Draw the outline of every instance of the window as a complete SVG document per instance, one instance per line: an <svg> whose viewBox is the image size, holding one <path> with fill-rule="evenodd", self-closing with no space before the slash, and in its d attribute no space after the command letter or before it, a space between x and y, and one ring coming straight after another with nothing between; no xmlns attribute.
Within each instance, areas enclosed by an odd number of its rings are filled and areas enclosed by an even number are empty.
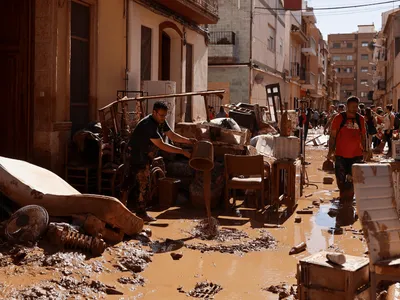
<svg viewBox="0 0 400 300"><path fill-rule="evenodd" d="M396 37L395 40L395 57L397 56L400 51L400 38L398 37Z"/></svg>
<svg viewBox="0 0 400 300"><path fill-rule="evenodd" d="M340 73L341 68L340 70L340 68L336 68L336 72L339 73Z"/></svg>
<svg viewBox="0 0 400 300"><path fill-rule="evenodd" d="M361 60L368 60L369 59L369 55L367 54L361 54Z"/></svg>
<svg viewBox="0 0 400 300"><path fill-rule="evenodd" d="M365 41L364 40L361 44L362 47L368 47L368 45L369 43Z"/></svg>
<svg viewBox="0 0 400 300"><path fill-rule="evenodd" d="M368 92L361 92L360 95L362 97L367 97L368 96Z"/></svg>
<svg viewBox="0 0 400 300"><path fill-rule="evenodd" d="M368 83L368 80L362 80L361 79L360 84L365 85L369 84Z"/></svg>
<svg viewBox="0 0 400 300"><path fill-rule="evenodd" d="M341 44L339 43L333 43L333 48L338 49L336 48L341 48Z"/></svg>
<svg viewBox="0 0 400 300"><path fill-rule="evenodd" d="M347 43L347 48L353 48L353 43Z"/></svg>
<svg viewBox="0 0 400 300"><path fill-rule="evenodd" d="M367 67L361 67L361 72L363 73L367 73L369 70L369 68Z"/></svg>
<svg viewBox="0 0 400 300"><path fill-rule="evenodd" d="M141 26L141 72L140 74L141 80L151 80L151 57L152 59L151 51L152 29L144 26Z"/></svg>
<svg viewBox="0 0 400 300"><path fill-rule="evenodd" d="M353 60L353 56L351 55L347 55L347 60L349 61Z"/></svg>
<svg viewBox="0 0 400 300"><path fill-rule="evenodd" d="M352 68L346 68L344 69L345 73L352 73Z"/></svg>
<svg viewBox="0 0 400 300"><path fill-rule="evenodd" d="M275 52L275 42L276 32L274 28L270 27L269 28L269 35L267 43L267 48L271 51Z"/></svg>
<svg viewBox="0 0 400 300"><path fill-rule="evenodd" d="M339 61L340 60L340 56L333 56L332 60L333 58L333 61Z"/></svg>

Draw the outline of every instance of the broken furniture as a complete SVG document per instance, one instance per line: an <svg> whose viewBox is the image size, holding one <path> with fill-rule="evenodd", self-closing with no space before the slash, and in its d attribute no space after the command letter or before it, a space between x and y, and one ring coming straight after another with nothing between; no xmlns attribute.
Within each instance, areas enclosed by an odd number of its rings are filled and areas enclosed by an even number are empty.
<svg viewBox="0 0 400 300"><path fill-rule="evenodd" d="M0 191L6 196L20 206L24 206L32 204L40 205L46 209L50 216L71 216L79 214L91 214L105 222L112 228L120 230L129 235L131 235L141 232L143 225L143 220L137 217L124 206L118 199L106 196L87 194L81 194L75 189L57 175L45 169L24 161L2 157L0 157Z"/></svg>
<svg viewBox="0 0 400 300"><path fill-rule="evenodd" d="M368 288L369 282L369 277L368 258L346 255L346 262L342 265L333 264L328 261L326 257L328 252L322 251L300 260L297 266L298 295L300 300L314 300L318 299L331 300L343 299L346 300L354 300L358 296L365 293Z"/></svg>
<svg viewBox="0 0 400 300"><path fill-rule="evenodd" d="M295 159L299 158L300 154L300 139L296 137L292 136L288 137L284 137L277 135L266 134L268 135L260 135L257 141L256 148L259 153L265 156L269 156L278 159Z"/></svg>
<svg viewBox="0 0 400 300"><path fill-rule="evenodd" d="M109 195L115 197L116 188L116 184L117 171L120 164L116 163L114 155L114 143L104 143L100 140L99 145L100 152L99 156L98 177L98 194Z"/></svg>
<svg viewBox="0 0 400 300"><path fill-rule="evenodd" d="M71 141L67 145L65 160L66 164L65 169L65 179L70 185L79 190L85 193L92 191L96 191L98 184L98 160L94 161L92 156L91 160L87 160L82 150L79 149L77 144ZM99 150L98 149L94 156L96 159L98 156Z"/></svg>
<svg viewBox="0 0 400 300"><path fill-rule="evenodd" d="M275 204L278 208L283 203L287 208L289 213L292 213L295 209L297 203L301 196L301 182L302 166L300 158L295 160L289 159L280 159L275 161L272 165L272 170L271 183L273 195L271 204L274 205Z"/></svg>
<svg viewBox="0 0 400 300"><path fill-rule="evenodd" d="M356 198L358 215L360 219L365 237L368 245L370 262L369 266L371 281L371 286L370 299L376 299L376 285L382 280L396 282L400 281L400 224L399 207L395 197L392 174L392 170L389 164L355 164L352 168L352 174Z"/></svg>
<svg viewBox="0 0 400 300"><path fill-rule="evenodd" d="M194 147L191 158L189 162L190 166L197 171L203 172L203 193L204 201L207 213L207 216L210 221L211 217L211 171L214 167L214 151L213 144L208 141L198 141Z"/></svg>
<svg viewBox="0 0 400 300"><path fill-rule="evenodd" d="M261 197L260 195L261 201L257 201L257 208L261 208L265 206L265 190L267 186L265 173L263 156L261 155L252 156L240 155L233 155L225 154L225 206L227 210L230 206L230 190L255 190L260 191ZM234 201L235 203L235 196Z"/></svg>

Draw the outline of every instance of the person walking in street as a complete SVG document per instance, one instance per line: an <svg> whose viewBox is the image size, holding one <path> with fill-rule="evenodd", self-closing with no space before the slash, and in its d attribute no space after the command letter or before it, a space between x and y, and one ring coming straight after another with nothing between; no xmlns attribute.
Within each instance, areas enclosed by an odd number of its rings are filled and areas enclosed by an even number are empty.
<svg viewBox="0 0 400 300"><path fill-rule="evenodd" d="M394 115L392 112L392 104L388 104L387 106L386 104L386 114L383 116L377 115L377 119L378 117L382 122L383 120L383 131L384 137L383 135L383 140L384 146L387 142L388 144L388 151L386 155L389 158L392 154L392 136L394 127L394 123L395 119Z"/></svg>
<svg viewBox="0 0 400 300"><path fill-rule="evenodd" d="M372 145L372 141L373 137L377 134L377 122L375 117L373 116L371 108L366 108L365 113L366 111L365 120L366 118L367 141L366 146L366 150L368 153L368 159L372 158L373 154L371 149Z"/></svg>
<svg viewBox="0 0 400 300"><path fill-rule="evenodd" d="M220 106L220 109L217 115L216 114L216 118L227 118L228 116L228 115L225 111L223 106Z"/></svg>
<svg viewBox="0 0 400 300"><path fill-rule="evenodd" d="M358 113L359 98L352 96L347 99L347 111L337 114L332 123L329 144L328 160L329 159L335 158L335 172L337 184L340 192L340 201L342 205L351 205L354 195L354 189L352 181L352 164L363 162L366 151L365 147L366 143L366 137L365 118Z"/></svg>
<svg viewBox="0 0 400 300"><path fill-rule="evenodd" d="M171 153L180 154L190 158L190 153L182 148L176 147L166 143L163 140L165 134L172 141L191 145L197 142L195 139L188 139L177 134L171 130L166 119L168 107L164 102L157 101L154 105L152 114L148 115L139 122L132 133L125 152L123 181L121 185L121 202L125 204L130 209L136 209L136 215L141 218L146 222L156 221L155 219L147 214L146 209L146 204L149 199L150 175L150 166L153 160L157 155L158 149Z"/></svg>
<svg viewBox="0 0 400 300"><path fill-rule="evenodd" d="M314 110L312 117L312 126L315 128L317 128L320 115L318 111L316 110Z"/></svg>

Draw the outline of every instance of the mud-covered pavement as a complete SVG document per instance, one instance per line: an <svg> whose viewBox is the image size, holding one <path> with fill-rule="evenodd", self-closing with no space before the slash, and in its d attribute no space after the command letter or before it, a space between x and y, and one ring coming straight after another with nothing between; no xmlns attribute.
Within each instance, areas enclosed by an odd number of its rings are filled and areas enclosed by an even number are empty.
<svg viewBox="0 0 400 300"><path fill-rule="evenodd" d="M196 228L206 212L196 212L173 208L166 211L149 213L158 218L155 226L145 226L152 229L151 240L157 243L133 240L108 248L101 257L91 258L81 253L52 253L41 248L5 248L0 255L0 295L2 299L83 299L87 298L132 299L184 299L205 296L217 299L278 299L281 292L286 290L288 295L296 289L296 265L299 259L322 250L342 251L347 254L363 256L367 246L360 231L360 223L354 219L354 212L332 210L331 200L337 196L336 183L323 185L323 177L327 175L321 169L326 153L326 147L307 147L307 161L312 163L307 167L309 182L318 185L318 189L314 186L306 187L298 206L298 211L309 206L313 214L300 214L295 213L282 223L280 228L252 228L250 222L238 225L220 224L219 234L211 240L201 235ZM307 245L306 251L293 255L289 255L290 248L304 241ZM301 223L295 223L295 216L301 216ZM337 224L343 228L343 232L334 229Z"/></svg>

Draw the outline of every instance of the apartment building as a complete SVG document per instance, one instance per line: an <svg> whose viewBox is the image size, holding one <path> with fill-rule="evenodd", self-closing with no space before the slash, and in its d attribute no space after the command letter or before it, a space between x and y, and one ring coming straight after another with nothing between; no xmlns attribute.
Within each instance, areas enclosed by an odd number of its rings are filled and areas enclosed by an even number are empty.
<svg viewBox="0 0 400 300"><path fill-rule="evenodd" d="M382 89L385 88L384 105L389 104L393 104L394 109L398 111L400 107L400 74L398 70L400 70L400 10L396 9L383 16L383 21L381 38L379 42L376 43L374 47L378 54L377 67L379 64L379 71L383 72L383 65L385 68L384 79L381 78L378 82L378 89ZM381 45L378 45L380 41Z"/></svg>
<svg viewBox="0 0 400 300"><path fill-rule="evenodd" d="M61 1L39 0L16 0L11 1L0 1L0 15L5 25L0 28L0 59L3 63L0 72L2 91L0 118L0 137L2 144L0 155L27 160L62 174L65 163L65 149L72 132L98 119L97 110L116 99L117 90L139 90L143 80L170 80L176 82L177 91L207 90L208 33L202 24L218 23L218 0L192 0L160 1L146 0L83 0ZM193 105L198 105L206 114L203 102L193 99ZM186 103L182 101L180 112L184 111ZM194 112L197 107L191 107Z"/></svg>
<svg viewBox="0 0 400 300"><path fill-rule="evenodd" d="M286 88L288 82L286 78L289 74L289 62L287 56L285 42L286 29L285 18L286 13L283 9L283 4L281 0L269 0L239 1L219 0L219 9L224 12L217 24L209 26L211 41L209 48L209 88L224 88L229 90L229 96L225 100L234 103L258 103L266 106L265 84L279 83L281 87L282 98L293 106L293 98L298 95L292 95L290 90ZM271 8L278 8L277 11Z"/></svg>
<svg viewBox="0 0 400 300"><path fill-rule="evenodd" d="M354 33L332 34L328 36L329 50L332 56L332 60L335 64L337 76L341 86L340 101L344 102L349 96L354 95L359 97L361 101L367 104L372 104L372 95L371 91L373 90L372 81L372 74L374 71L374 67L370 64L373 54L369 48L369 43L375 38L376 34L374 25L358 25L358 31Z"/></svg>

